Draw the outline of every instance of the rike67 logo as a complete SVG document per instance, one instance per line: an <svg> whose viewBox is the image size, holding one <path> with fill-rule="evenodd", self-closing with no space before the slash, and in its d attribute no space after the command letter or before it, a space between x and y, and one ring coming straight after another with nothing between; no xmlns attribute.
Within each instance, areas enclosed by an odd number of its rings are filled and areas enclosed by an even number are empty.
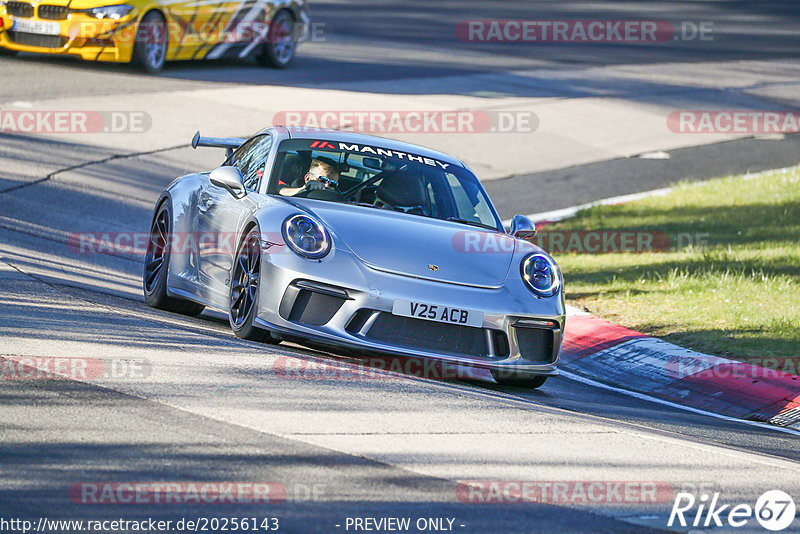
<svg viewBox="0 0 800 534"><path fill-rule="evenodd" d="M796 506L791 496L781 490L770 490L761 495L757 500L754 506L744 503L733 505L719 503L720 493L716 492L711 495L703 492L698 499L691 493L679 492L676 496L669 518L667 526L694 527L715 527L740 528L746 525L753 526L750 522L753 518L765 529L772 531L780 531L789 527L795 519L796 513Z"/></svg>

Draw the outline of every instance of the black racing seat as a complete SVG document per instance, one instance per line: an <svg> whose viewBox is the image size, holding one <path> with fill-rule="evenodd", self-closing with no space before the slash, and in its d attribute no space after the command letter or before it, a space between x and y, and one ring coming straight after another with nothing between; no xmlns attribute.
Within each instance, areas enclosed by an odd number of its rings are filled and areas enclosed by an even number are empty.
<svg viewBox="0 0 800 534"><path fill-rule="evenodd" d="M307 167L299 155L290 153L285 156L280 168L280 172L278 176L279 181L283 183L282 187L300 187L304 184L305 170Z"/></svg>
<svg viewBox="0 0 800 534"><path fill-rule="evenodd" d="M384 171L376 192L378 200L397 210L422 215L429 215L427 207L427 196L425 188L420 177L405 171Z"/></svg>

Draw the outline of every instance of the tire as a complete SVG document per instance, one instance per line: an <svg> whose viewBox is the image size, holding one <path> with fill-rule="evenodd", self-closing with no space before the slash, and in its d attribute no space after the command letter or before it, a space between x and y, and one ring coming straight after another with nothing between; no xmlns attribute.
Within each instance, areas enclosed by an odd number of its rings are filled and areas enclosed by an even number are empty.
<svg viewBox="0 0 800 534"><path fill-rule="evenodd" d="M519 375L509 371L493 369L491 371L492 376L497 383L502 385L532 389L536 389L542 386L546 381L548 377L539 375L535 376L523 375Z"/></svg>
<svg viewBox="0 0 800 534"><path fill-rule="evenodd" d="M137 28L132 59L132 63L146 72L152 74L158 73L163 69L166 57L168 37L165 18L158 11L149 11L142 19Z"/></svg>
<svg viewBox="0 0 800 534"><path fill-rule="evenodd" d="M261 242L260 233L257 227L253 227L241 242L235 258L231 274L231 288L229 296L229 322L236 336L243 339L276 344L280 342L272 336L270 332L256 326L254 322L257 313L260 288L261 262Z"/></svg>
<svg viewBox="0 0 800 534"><path fill-rule="evenodd" d="M283 69L289 66L294 59L297 46L297 42L294 37L294 19L291 13L287 10L283 10L278 12L270 24L267 41L261 48L261 52L256 57L257 62L262 66Z"/></svg>
<svg viewBox="0 0 800 534"><path fill-rule="evenodd" d="M1 47L0 48L0 57L13 57L17 55L18 51Z"/></svg>
<svg viewBox="0 0 800 534"><path fill-rule="evenodd" d="M143 292L147 305L151 307L192 316L199 315L206 306L187 300L168 296L166 286L169 268L170 250L171 214L168 202L163 202L159 207L152 222L145 257L143 275Z"/></svg>

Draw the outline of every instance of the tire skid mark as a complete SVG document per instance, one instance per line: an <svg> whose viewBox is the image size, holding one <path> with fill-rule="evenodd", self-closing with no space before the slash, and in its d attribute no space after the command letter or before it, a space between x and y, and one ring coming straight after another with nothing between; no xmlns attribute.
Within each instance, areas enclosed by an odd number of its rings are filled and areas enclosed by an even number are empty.
<svg viewBox="0 0 800 534"><path fill-rule="evenodd" d="M0 194L4 194L12 192L49 181L59 174L96 165L107 163L111 161L140 157L189 147L191 145L185 144L182 144L148 151L125 154L116 154L97 160L82 163L53 171L43 178L17 185L1 190Z"/></svg>

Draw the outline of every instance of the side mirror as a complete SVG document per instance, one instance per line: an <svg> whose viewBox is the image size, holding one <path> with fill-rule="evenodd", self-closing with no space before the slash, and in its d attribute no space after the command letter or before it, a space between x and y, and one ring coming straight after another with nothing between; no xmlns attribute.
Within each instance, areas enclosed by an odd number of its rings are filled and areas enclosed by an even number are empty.
<svg viewBox="0 0 800 534"><path fill-rule="evenodd" d="M224 188L230 192L235 198L240 199L244 197L247 193L243 183L243 176L241 172L237 167L229 166L223 166L212 171L209 176L209 180L213 185Z"/></svg>
<svg viewBox="0 0 800 534"><path fill-rule="evenodd" d="M525 240L531 240L536 234L537 230L536 226L528 217L521 215L515 215L511 222L509 233L513 237Z"/></svg>

